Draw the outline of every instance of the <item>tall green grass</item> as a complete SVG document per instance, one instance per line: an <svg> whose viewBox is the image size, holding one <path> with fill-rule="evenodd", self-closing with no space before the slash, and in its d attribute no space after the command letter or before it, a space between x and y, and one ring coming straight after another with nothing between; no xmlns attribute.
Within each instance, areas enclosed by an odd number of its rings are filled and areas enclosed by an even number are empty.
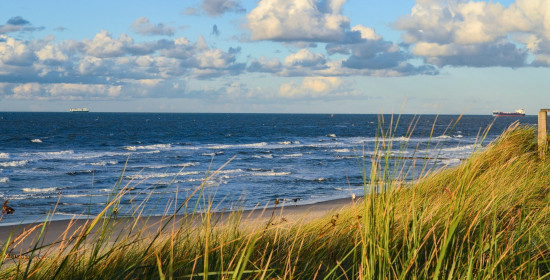
<svg viewBox="0 0 550 280"><path fill-rule="evenodd" d="M131 219L117 219L114 210L129 186L117 185L118 191L110 200L103 212L80 228L73 228L71 222L65 234L55 244L42 244L43 234L34 235L26 233L2 241L0 279L427 279L548 279L550 275L550 159L542 160L538 158L535 131L532 127L513 126L483 151L475 153L459 166L431 173L418 174L413 182L404 180L412 171L404 168L415 164L402 159L398 165L389 166L393 144L394 119L387 124L381 121L379 141L365 179L366 196L345 208L308 222L281 220L279 209L264 209L269 219L243 222L242 212L235 212L220 223L209 202L205 212L187 211L197 207L189 204L191 195L202 195L207 180L190 195L179 202L177 211L167 214L160 226L144 227L143 209L138 207ZM21 240L34 237L29 248L21 251ZM48 226L46 222L32 230L45 232ZM184 211L187 215L175 216Z"/></svg>

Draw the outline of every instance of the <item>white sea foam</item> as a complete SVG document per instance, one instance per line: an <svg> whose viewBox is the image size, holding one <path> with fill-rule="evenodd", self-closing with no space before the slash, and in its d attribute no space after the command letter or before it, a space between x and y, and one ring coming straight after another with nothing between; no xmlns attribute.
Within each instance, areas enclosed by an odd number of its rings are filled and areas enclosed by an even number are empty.
<svg viewBox="0 0 550 280"><path fill-rule="evenodd" d="M71 155L75 153L74 152L73 150L63 150L65 151L48 152L45 153L46 155L53 156L67 155Z"/></svg>
<svg viewBox="0 0 550 280"><path fill-rule="evenodd" d="M8 153L2 153L4 152L0 153L0 159L8 159L10 157Z"/></svg>
<svg viewBox="0 0 550 280"><path fill-rule="evenodd" d="M472 151L481 147L479 144L473 144L469 145L460 146L445 148L441 149L441 151L448 152L457 152L468 151Z"/></svg>
<svg viewBox="0 0 550 280"><path fill-rule="evenodd" d="M256 172L252 174L255 176L284 176L289 175L292 173L290 172L279 172L271 171L268 171L264 172Z"/></svg>
<svg viewBox="0 0 550 280"><path fill-rule="evenodd" d="M332 151L339 153L349 153L350 151L350 150L345 148L343 149L335 149Z"/></svg>
<svg viewBox="0 0 550 280"><path fill-rule="evenodd" d="M66 194L62 196L66 198L73 198L90 197L102 197L108 195L106 194Z"/></svg>
<svg viewBox="0 0 550 280"><path fill-rule="evenodd" d="M31 193L49 193L54 192L59 189L56 187L51 187L49 188L22 188L23 193L24 192Z"/></svg>
<svg viewBox="0 0 550 280"><path fill-rule="evenodd" d="M227 170L221 170L217 173L224 174L240 173L244 171L241 169L229 169Z"/></svg>
<svg viewBox="0 0 550 280"><path fill-rule="evenodd" d="M264 158L269 159L273 158L273 155L269 154L265 155L255 155L251 157L257 159L262 159Z"/></svg>
<svg viewBox="0 0 550 280"><path fill-rule="evenodd" d="M124 149L131 151L143 150L147 150L164 149L164 150L169 149L172 147L171 144L156 144L152 145L136 146L125 146Z"/></svg>
<svg viewBox="0 0 550 280"><path fill-rule="evenodd" d="M42 143L42 140L40 139L34 139L30 141L33 143Z"/></svg>
<svg viewBox="0 0 550 280"><path fill-rule="evenodd" d="M358 144L370 143L375 142L382 142L383 140L382 138L372 137L350 137L351 143ZM412 139L408 137L400 136L402 137L394 137L385 139L384 141L393 142L408 142L412 140L418 140L416 139Z"/></svg>
<svg viewBox="0 0 550 280"><path fill-rule="evenodd" d="M131 179L136 179L140 180L154 178L171 178L183 176L193 175L197 175L200 173L197 171L192 171L188 172L170 173L163 173L143 174L139 174L131 176L126 176L126 178Z"/></svg>
<svg viewBox="0 0 550 280"><path fill-rule="evenodd" d="M230 149L249 148L259 148L267 146L267 143L265 142L261 142L259 143L245 144L225 145L220 145L208 146L208 148L213 149Z"/></svg>
<svg viewBox="0 0 550 280"><path fill-rule="evenodd" d="M142 152L144 154L156 154L161 152L158 150L154 150L150 151Z"/></svg>
<svg viewBox="0 0 550 280"><path fill-rule="evenodd" d="M460 159L456 158L451 158L453 159L448 159L442 160L442 163L446 165L453 166L460 164Z"/></svg>
<svg viewBox="0 0 550 280"><path fill-rule="evenodd" d="M200 162L187 162L189 163L171 164L152 165L145 166L140 168L155 169L160 169L174 167L179 167L181 168L195 166L200 165Z"/></svg>
<svg viewBox="0 0 550 280"><path fill-rule="evenodd" d="M296 154L290 154L280 156L283 158L292 158L301 157L304 155L301 153L294 153Z"/></svg>
<svg viewBox="0 0 550 280"><path fill-rule="evenodd" d="M0 166L5 167L18 167L26 165L29 162L26 160L22 160L18 161L14 161L4 162L0 162Z"/></svg>
<svg viewBox="0 0 550 280"><path fill-rule="evenodd" d="M9 182L9 178L7 177L0 177L0 183L5 183Z"/></svg>
<svg viewBox="0 0 550 280"><path fill-rule="evenodd" d="M278 142L278 144L285 145L289 145L293 143L290 141L281 141L283 142Z"/></svg>
<svg viewBox="0 0 550 280"><path fill-rule="evenodd" d="M80 214L70 213L61 212L58 211L54 213L54 215L69 216L75 216L75 217L79 215Z"/></svg>
<svg viewBox="0 0 550 280"><path fill-rule="evenodd" d="M90 164L93 166L101 166L114 165L118 164L118 161L114 161L115 160L111 161L103 161L92 163Z"/></svg>

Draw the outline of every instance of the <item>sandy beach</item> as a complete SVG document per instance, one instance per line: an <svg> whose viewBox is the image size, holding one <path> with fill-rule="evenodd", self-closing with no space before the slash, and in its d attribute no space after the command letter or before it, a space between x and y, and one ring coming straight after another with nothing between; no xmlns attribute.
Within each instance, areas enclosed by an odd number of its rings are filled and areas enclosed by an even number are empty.
<svg viewBox="0 0 550 280"><path fill-rule="evenodd" d="M288 204L250 210L244 210L240 212L212 212L211 221L211 226L220 226L233 217L238 217L242 225L253 229L264 227L269 223L278 224L294 224L300 222L305 222L320 218L328 214L339 210L354 203L351 198L345 198L304 205ZM185 225L201 223L204 219L204 214L190 215L160 216L141 217L140 219L123 217L111 221L114 227L113 239L123 233L127 233L138 230L153 235L158 233L163 228L169 230L182 224L182 219L187 219ZM12 241L23 235L27 235L17 246L10 245L9 251L19 254L23 254L32 249L41 230L43 223L37 223L0 226L0 245L3 247L10 236ZM66 241L85 225L91 223L92 219L85 219L76 217L72 220L57 220L48 222L43 237L38 246L56 245ZM101 227L96 225L96 229Z"/></svg>

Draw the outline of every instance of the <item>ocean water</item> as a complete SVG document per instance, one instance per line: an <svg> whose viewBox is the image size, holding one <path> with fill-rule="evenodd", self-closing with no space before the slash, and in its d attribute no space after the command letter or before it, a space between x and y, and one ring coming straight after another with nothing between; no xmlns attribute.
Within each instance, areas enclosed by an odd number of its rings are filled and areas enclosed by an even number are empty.
<svg viewBox="0 0 550 280"><path fill-rule="evenodd" d="M15 213L4 217L0 224L40 221L56 208L54 219L69 219L76 215L83 217L100 213L118 181L131 189L121 200L119 215L126 215L138 205L144 204L144 214L157 215L172 211L215 170L226 164L217 175L206 182L203 195L218 210L263 207L278 198L289 205L311 203L363 194L363 172L368 171L380 130L381 117L387 125L393 117L375 115L227 114L85 113L22 113L0 112L0 201L8 200ZM474 151L497 137L512 123L517 120L525 124L536 125L537 117L510 118L486 116L463 116L456 126L452 126L459 116L451 115L402 115L395 130L394 145L396 155L407 157L430 157L429 166L435 169L456 165ZM480 143L480 133L494 122L484 143ZM410 139L405 138L407 131L414 122L414 130ZM189 205L194 206L198 195L190 199ZM425 160L417 159L416 165L422 165Z"/></svg>

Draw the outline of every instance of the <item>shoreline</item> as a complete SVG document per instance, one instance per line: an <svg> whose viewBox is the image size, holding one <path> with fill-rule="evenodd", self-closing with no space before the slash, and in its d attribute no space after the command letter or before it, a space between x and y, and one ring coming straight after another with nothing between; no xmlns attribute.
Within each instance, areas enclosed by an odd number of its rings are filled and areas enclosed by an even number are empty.
<svg viewBox="0 0 550 280"><path fill-rule="evenodd" d="M249 210L221 211L211 211L211 220L214 226L223 225L238 214L240 224L252 228L257 228L264 225L272 219L282 223L294 224L300 222L306 222L321 218L330 213L355 204L362 199L358 197L354 201L350 198L342 198L302 205L285 204ZM138 228L152 234L158 233L161 228L166 225L165 231L184 222L198 226L206 213L200 212L187 214L177 214L173 220L174 215L164 216L143 216L138 218L130 217L120 217L112 220L114 228L115 236L126 231L134 224ZM21 224L0 225L0 244L3 248L11 233L12 235L10 242L32 228L32 232L15 247L7 250L19 251L23 253L31 249L41 231L42 226L44 222L33 222ZM63 236L70 236L96 217L80 218L76 215L73 219L58 220L48 221L41 242L44 246L52 245L61 241ZM93 230L92 234L100 227L99 223ZM191 217L191 221L183 219Z"/></svg>

